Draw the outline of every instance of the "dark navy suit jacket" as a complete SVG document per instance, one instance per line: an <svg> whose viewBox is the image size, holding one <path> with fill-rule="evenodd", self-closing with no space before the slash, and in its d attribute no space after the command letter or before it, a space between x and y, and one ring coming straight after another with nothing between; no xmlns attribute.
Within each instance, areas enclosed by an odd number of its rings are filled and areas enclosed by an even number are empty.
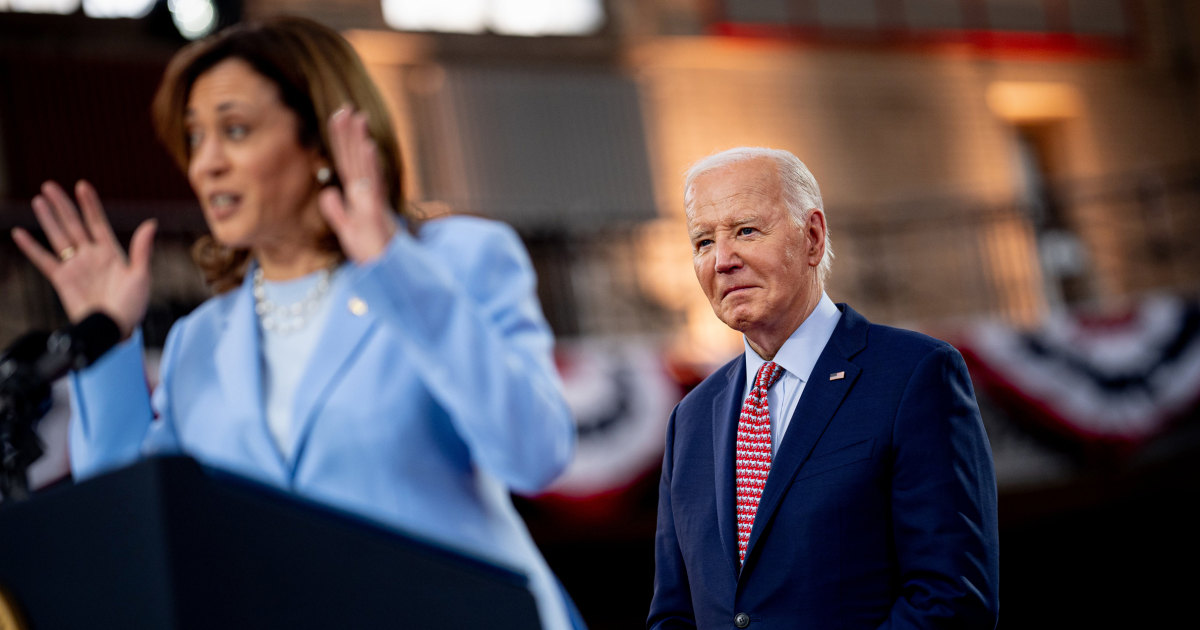
<svg viewBox="0 0 1200 630"><path fill-rule="evenodd" d="M661 481L656 546L656 577L648 627L788 629L883 628L995 628L998 612L998 539L996 490L991 453L962 356L950 344L913 332L873 324L844 304L837 305L844 313L816 364L773 461L753 527L744 566L739 569L736 538L734 451L736 429L745 379L745 361L739 356L707 378L677 405L669 421Z"/></svg>

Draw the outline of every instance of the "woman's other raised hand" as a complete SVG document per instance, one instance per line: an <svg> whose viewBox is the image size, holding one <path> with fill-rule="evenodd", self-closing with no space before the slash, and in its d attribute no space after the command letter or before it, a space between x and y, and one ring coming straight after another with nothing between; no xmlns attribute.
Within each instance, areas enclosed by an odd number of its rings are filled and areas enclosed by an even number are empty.
<svg viewBox="0 0 1200 630"><path fill-rule="evenodd" d="M367 130L367 115L344 106L332 115L329 123L330 149L335 168L342 183L342 191L329 187L320 193L319 207L334 231L348 257L357 264L372 260L382 253L397 230L393 212L389 206L374 143Z"/></svg>

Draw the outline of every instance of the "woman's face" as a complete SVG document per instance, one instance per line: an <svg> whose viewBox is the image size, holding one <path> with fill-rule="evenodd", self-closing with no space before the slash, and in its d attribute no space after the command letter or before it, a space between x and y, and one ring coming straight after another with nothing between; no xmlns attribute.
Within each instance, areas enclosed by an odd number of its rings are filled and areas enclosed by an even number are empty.
<svg viewBox="0 0 1200 630"><path fill-rule="evenodd" d="M317 208L316 170L324 164L315 149L304 148L299 141L299 121L295 113L282 103L277 86L241 59L231 58L218 63L197 78L189 95L185 117L190 154L187 177L199 201L214 239L226 246L256 250L277 248L311 247L324 225Z"/></svg>

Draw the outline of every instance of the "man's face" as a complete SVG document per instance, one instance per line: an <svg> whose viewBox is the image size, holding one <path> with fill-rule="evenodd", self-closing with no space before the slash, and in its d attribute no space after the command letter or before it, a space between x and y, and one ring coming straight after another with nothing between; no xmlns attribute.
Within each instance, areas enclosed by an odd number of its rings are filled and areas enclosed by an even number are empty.
<svg viewBox="0 0 1200 630"><path fill-rule="evenodd" d="M776 168L772 160L761 158L742 161L707 172L696 178L686 196L686 207L696 275L716 315L728 326L745 334L755 348L762 354L761 344L772 354L811 312L821 295L816 270L824 250L824 217L820 210L812 210L806 226L797 226L784 204Z"/></svg>

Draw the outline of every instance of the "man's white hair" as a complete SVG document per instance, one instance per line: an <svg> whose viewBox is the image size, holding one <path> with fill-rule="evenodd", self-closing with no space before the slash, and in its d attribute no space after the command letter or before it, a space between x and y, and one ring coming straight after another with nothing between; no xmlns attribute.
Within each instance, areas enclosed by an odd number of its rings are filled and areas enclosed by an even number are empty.
<svg viewBox="0 0 1200 630"><path fill-rule="evenodd" d="M697 161L689 167L685 179L685 204L690 202L694 180L702 174L740 162L764 158L771 159L776 166L782 191L783 201L795 224L801 228L806 227L809 213L814 208L824 211L822 198L817 181L805 164L789 151L762 147L737 147L712 154ZM834 254L827 224L824 255L818 267L818 276L823 287L831 270Z"/></svg>

